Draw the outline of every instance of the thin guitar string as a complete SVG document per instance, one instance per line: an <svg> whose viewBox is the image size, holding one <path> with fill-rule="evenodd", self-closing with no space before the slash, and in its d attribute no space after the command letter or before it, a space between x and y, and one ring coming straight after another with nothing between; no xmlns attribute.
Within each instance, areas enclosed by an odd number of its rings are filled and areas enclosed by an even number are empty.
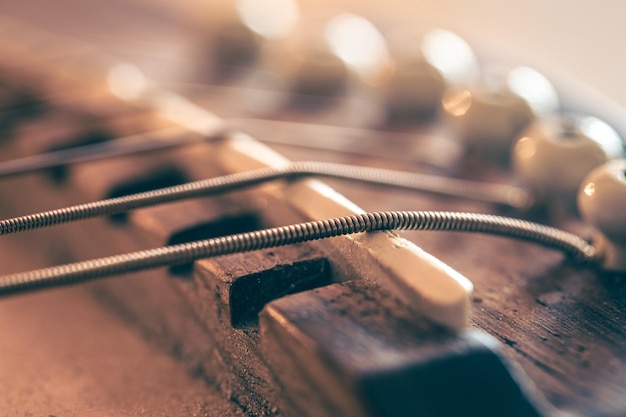
<svg viewBox="0 0 626 417"><path fill-rule="evenodd" d="M26 288L75 282L165 265L189 262L200 257L214 256L319 239L350 233L395 229L450 230L488 233L507 236L530 241L561 250L575 259L589 261L595 259L595 249L582 239L560 230L520 220L480 214L444 212L383 212L357 215L288 226L121 255L8 276L1 279L0 287L9 291L19 288ZM90 217L114 214L140 207L174 200L180 197L190 198L203 196L208 192L221 192L274 179L311 175L354 179L350 171L342 171L330 166L309 167L292 164L282 170L251 173L242 173L240 178L221 177L221 181L205 183L197 182L141 194L50 211L0 222L0 234L6 234L78 220ZM414 174L386 176L390 171L366 168L357 175L357 180L409 188L414 187L416 183L441 193L442 178L429 179L426 175ZM446 179L456 186L461 195L488 199L495 193L498 198L502 197L500 186L480 184L480 190L473 189L468 181ZM508 189L502 203L509 204L515 200ZM518 195L524 205L529 202L529 197L521 189ZM171 102L170 95L160 94Z"/></svg>
<svg viewBox="0 0 626 417"><path fill-rule="evenodd" d="M265 168L237 173L126 196L81 204L8 219L0 220L0 235L12 234L97 217L108 216L144 207L188 199L212 196L279 179L293 179L313 176L340 179L412 190L425 191L445 195L457 196L520 208L527 207L532 199L525 190L510 185L489 184L422 174L341 164L317 162L295 162L280 168Z"/></svg>
<svg viewBox="0 0 626 417"><path fill-rule="evenodd" d="M330 219L314 221L174 245L85 261L4 276L0 276L0 295L7 295L32 290L69 285L143 270L189 263L199 259L270 248L349 234L397 229L416 230L457 231L491 234L519 239L562 251L576 262L587 263L597 262L599 256L595 248L580 237L558 229L518 219L485 214L454 212L424 211L389 211L358 214Z"/></svg>
<svg viewBox="0 0 626 417"><path fill-rule="evenodd" d="M323 125L248 118L227 118L223 124L216 123L199 134L184 127L168 128L150 132L116 138L101 143L89 144L22 157L6 161L0 161L0 178L12 177L55 167L114 157L162 150L207 141L219 140L232 130L246 130L250 123L262 125L266 124L278 128L301 129L306 128L308 132L316 128L337 133L332 140L303 140L283 135L262 137L256 139L264 142L304 148L308 148L396 160L403 160L414 163L421 163L436 166L442 166L441 159L433 160L432 155L424 157L423 152L416 152L416 149L423 149L425 141L441 143L447 140L443 137L438 137L421 134L371 130L339 126ZM412 147L406 152L397 152L389 153L379 149L375 151L371 148L371 137L381 135L385 137L404 138L406 143L421 143L421 148ZM447 153L456 152L447 148ZM442 157L447 160L456 158ZM357 141L360 146L354 146Z"/></svg>

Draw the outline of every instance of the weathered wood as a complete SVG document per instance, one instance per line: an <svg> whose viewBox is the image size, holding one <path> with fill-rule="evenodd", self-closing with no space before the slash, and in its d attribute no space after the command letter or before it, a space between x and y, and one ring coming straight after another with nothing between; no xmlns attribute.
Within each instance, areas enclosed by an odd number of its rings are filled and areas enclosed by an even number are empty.
<svg viewBox="0 0 626 417"><path fill-rule="evenodd" d="M545 405L527 376L507 363L499 351L499 344L485 334L473 330L455 334L433 324L426 319L420 321L410 315L404 306L364 281L350 281L283 298L270 304L261 315L261 341L263 354L275 371L284 395L280 402L290 404L302 416L459 416L533 416L548 415Z"/></svg>
<svg viewBox="0 0 626 417"><path fill-rule="evenodd" d="M95 303L91 287L83 287L4 299L0 303L0 410L1 416L55 416L76 415L96 417L153 416L179 416L244 417L241 409L205 380L187 373L176 358L146 342L139 332L120 319L116 311L105 304ZM10 260L10 268L23 269L33 265L32 243L23 245L15 240L2 240L0 247L3 256L2 271L6 271L6 263Z"/></svg>

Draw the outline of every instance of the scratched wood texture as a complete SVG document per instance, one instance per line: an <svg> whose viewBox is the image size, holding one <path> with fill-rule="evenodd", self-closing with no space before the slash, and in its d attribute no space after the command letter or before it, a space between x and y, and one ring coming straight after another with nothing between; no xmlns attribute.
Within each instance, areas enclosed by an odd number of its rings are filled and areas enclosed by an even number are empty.
<svg viewBox="0 0 626 417"><path fill-rule="evenodd" d="M263 291L251 284L263 273L285 265L299 265L293 275L304 279L298 291L321 286L322 295L305 291L299 297L311 296L311 310L322 298L346 292L344 309L358 308L359 294L368 293L386 299L376 288L355 288L360 284L329 284L323 254L306 246L198 264L192 277L185 271L173 277L162 271L74 290L2 300L2 350L2 409L6 415L243 415L273 415L284 409L296 416L307 399L280 384L281 364L269 353L262 354L257 318L260 306L232 309L235 277L252 276L242 287L244 291ZM626 413L626 292L622 277L606 275L570 264L557 253L501 238L429 232L402 234L472 279L474 286L472 325L501 341L504 356L520 364L548 402L562 410L582 415L619 417ZM113 226L107 221L90 221L80 226L3 239L4 272L162 244L199 220L222 226L224 217L237 219L213 233L224 233L240 227L258 228L264 221L250 217L242 198L220 202L195 202L137 212L126 225ZM150 167L166 164L184 172L189 154L183 151L141 158L141 162L122 160L91 165L74 170L60 186L40 176L2 183L3 217L105 196L117 184L126 183ZM485 204L330 182L334 187L367 210L420 209L497 212ZM280 152L295 160L327 160L383 166L409 170L429 168L413 164L277 147ZM291 341L271 320L269 311L277 310L289 318L291 297L284 298L264 313L268 341ZM244 109L205 93L195 93L197 100L226 117L240 116ZM572 217L549 219L533 213L530 218L549 221L589 236L589 230ZM472 177L506 182L512 179L505 170L472 170ZM406 313L399 307L390 314L387 300L368 313L378 317L391 314L394 321ZM273 135L273 129L259 125L249 133L261 138ZM310 114L293 113L281 115L292 120L315 120ZM8 144L3 148L5 157L28 150ZM287 379L307 392L306 378L296 376ZM326 123L338 122L336 115L323 115ZM222 296L225 305L207 301ZM277 298L297 289L283 288ZM320 322L333 322L318 311ZM103 168L112 176L97 175ZM297 358L288 363L307 362ZM307 267L319 272L310 275Z"/></svg>

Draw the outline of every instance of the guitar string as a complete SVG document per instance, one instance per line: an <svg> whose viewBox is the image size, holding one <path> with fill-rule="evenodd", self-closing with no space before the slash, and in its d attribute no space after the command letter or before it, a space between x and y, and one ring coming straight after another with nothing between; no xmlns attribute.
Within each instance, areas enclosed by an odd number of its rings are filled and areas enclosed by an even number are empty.
<svg viewBox="0 0 626 417"><path fill-rule="evenodd" d="M412 228L426 230L462 230L498 234L532 241L564 251L575 258L590 260L595 258L595 250L579 237L555 229L518 220L495 216L464 213L425 212L388 212L384 213L372 213L317 222L312 222L221 238L111 257L5 277L6 288L29 287L65 282L128 272L134 270L194 260L197 255L212 256L335 236L340 234L379 230ZM177 195L193 196L198 193L207 191L192 186L187 184L161 194L157 192L145 193L138 198L122 198L61 209L2 221L2 235L94 216L117 213L138 207L146 202L167 201ZM286 166L285 172L266 172L259 177L241 178L237 185L220 182L208 186L215 192L231 190L235 187L250 185L273 179L295 177L302 175L315 175L345 178L343 171L310 172L304 164L299 172L289 172L289 168L297 168L296 164ZM359 173L359 181L381 183L379 179L386 179L383 184L404 187L418 179L420 185L427 176L411 173L400 177L397 172L386 178L390 171L365 168L366 172ZM451 180L464 195L470 187L467 181ZM437 177L432 191L441 191L442 179ZM522 204L527 205L530 199L523 190L518 190L523 193ZM509 189L504 200L507 204L512 201ZM496 191L497 187L482 189L484 191ZM204 251L197 249L205 247L213 250ZM473 189L469 196L477 196ZM374 171L379 171L377 175L371 176ZM171 102L169 95L166 102Z"/></svg>
<svg viewBox="0 0 626 417"><path fill-rule="evenodd" d="M364 156L370 158L407 162L445 169L450 169L459 164L463 154L463 144L445 135L430 134L423 132L405 132L371 129L360 127L340 126L298 121L273 120L260 118L232 118L224 119L228 126L243 132L252 133L256 140L266 143L306 149L311 149L343 154ZM393 146L381 146L383 137L387 141L393 141ZM271 131L272 135L262 135L262 131Z"/></svg>
<svg viewBox="0 0 626 417"><path fill-rule="evenodd" d="M314 129L317 125L294 122L271 121L248 118L224 119L224 125L216 125L211 133L200 135L182 127L165 128L161 130L121 137L100 143L84 145L17 158L0 162L0 179L41 171L52 168L86 162L180 147L207 141L213 141L225 137L230 126L236 129L242 125L247 127L257 124L261 126L268 124L277 128L287 128ZM418 150L409 148L405 153L396 152L387 154L383 151L370 149L366 145L368 140L377 135L396 137L421 143L427 141L431 144L438 140L439 144L447 139L432 136L383 131L369 131L364 129L350 128L338 126L322 125L316 127L326 132L330 131L339 132L339 137L334 139L344 138L344 140L303 141L284 136L276 138L265 138L261 141L289 146L314 149L398 160L403 159L408 162L429 164L434 166L445 165L444 160L459 159L455 156L448 158L440 157L438 162L429 157L421 161L417 157L426 146L420 146ZM354 146L357 141L360 146Z"/></svg>
<svg viewBox="0 0 626 417"><path fill-rule="evenodd" d="M367 213L290 225L146 250L8 275L0 276L0 295L7 295L32 290L76 284L102 278L166 266L171 266L188 263L199 259L270 248L349 234L397 229L416 230L458 231L491 234L523 240L561 251L575 261L583 263L597 262L599 256L595 248L580 237L558 229L518 219L485 214L454 212L422 211L390 211Z"/></svg>
<svg viewBox="0 0 626 417"><path fill-rule="evenodd" d="M100 143L86 145L32 155L0 162L0 178L8 178L73 164L141 153L168 149L197 143L207 140L207 138L188 131L181 127L173 127L151 132L127 136Z"/></svg>
<svg viewBox="0 0 626 417"><path fill-rule="evenodd" d="M531 198L527 192L522 189L507 185L477 183L470 181L398 171L341 164L316 162L295 162L280 168L264 168L242 172L126 196L87 203L8 219L0 220L0 235L12 234L97 217L108 216L144 207L188 199L212 196L280 179L293 179L313 176L339 179L411 190L426 191L443 195L461 196L466 198L500 204L517 208L527 208L531 203Z"/></svg>

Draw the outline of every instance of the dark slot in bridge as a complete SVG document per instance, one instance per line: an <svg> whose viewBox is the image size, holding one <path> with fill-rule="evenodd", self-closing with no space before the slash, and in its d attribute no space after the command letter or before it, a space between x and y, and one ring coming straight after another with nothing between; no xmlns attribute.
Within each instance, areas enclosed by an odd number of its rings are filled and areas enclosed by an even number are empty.
<svg viewBox="0 0 626 417"><path fill-rule="evenodd" d="M250 325L258 325L258 315L265 305L272 301L288 295L330 285L332 281L331 267L329 261L323 257L295 262L287 265L278 265L273 268L256 273L243 276L234 281L230 289L230 297L229 301L231 325L236 328L240 328Z"/></svg>
<svg viewBox="0 0 626 417"><path fill-rule="evenodd" d="M124 182L112 188L106 198L116 198L138 193L150 191L157 189L162 188L180 185L189 182L188 177L177 167L171 165L161 166L158 170L150 171L143 175ZM113 223L125 223L128 217L128 213L120 213L108 217Z"/></svg>
<svg viewBox="0 0 626 417"><path fill-rule="evenodd" d="M193 227L182 230L172 235L166 245L175 245L200 240L213 238L233 234L248 232L263 228L260 219L255 215L251 213L242 214L222 217L215 221L199 224ZM181 276L188 275L192 272L193 263L170 267L170 273Z"/></svg>

